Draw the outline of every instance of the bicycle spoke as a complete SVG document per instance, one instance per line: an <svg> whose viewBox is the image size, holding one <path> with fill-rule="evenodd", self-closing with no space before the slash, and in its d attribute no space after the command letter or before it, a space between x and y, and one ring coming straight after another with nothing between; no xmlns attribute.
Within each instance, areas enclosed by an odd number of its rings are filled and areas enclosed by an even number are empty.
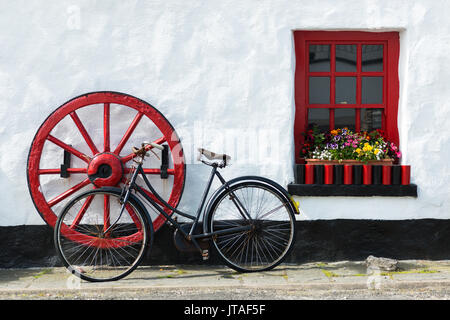
<svg viewBox="0 0 450 320"><path fill-rule="evenodd" d="M67 204L58 220L56 229L58 236L57 247L60 254L69 268L76 271L78 276L91 281L106 281L120 279L137 267L137 262L143 257L148 237L143 216L130 201L125 204L124 214L120 215L122 206L120 194L106 192L100 189L84 193ZM68 225L71 232L65 236L60 233L61 225ZM103 232L109 227L108 233ZM113 219L116 223L111 226Z"/></svg>
<svg viewBox="0 0 450 320"><path fill-rule="evenodd" d="M249 224L251 229L245 232L213 238L213 243L220 254L231 267L239 271L254 271L271 269L282 261L292 244L294 223L293 214L285 203L284 196L261 183L246 182L234 187L222 196L215 206L211 219L211 228L212 232ZM248 220L242 217L236 205L230 198L230 194L239 199L240 206L245 208L246 212L251 216L252 220Z"/></svg>

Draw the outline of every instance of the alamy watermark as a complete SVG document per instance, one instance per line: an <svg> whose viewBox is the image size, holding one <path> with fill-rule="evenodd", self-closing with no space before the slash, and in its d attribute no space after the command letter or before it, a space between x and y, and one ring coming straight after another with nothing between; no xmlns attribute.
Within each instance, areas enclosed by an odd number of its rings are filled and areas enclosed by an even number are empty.
<svg viewBox="0 0 450 320"><path fill-rule="evenodd" d="M245 127L221 128L215 127L203 121L195 121L192 126L178 128L172 139L175 140L180 137L186 164L193 164L198 163L198 148L203 148L218 153L223 153L231 156L233 164L240 165L252 165L257 164L274 165L286 162L286 154L289 154L291 142L289 139L290 135L278 128L270 127L253 126ZM175 154L181 151L181 146L170 151Z"/></svg>
<svg viewBox="0 0 450 320"><path fill-rule="evenodd" d="M72 5L68 7L67 6L66 13L67 18L66 25L69 30L80 30L81 28L81 10L79 6L75 5Z"/></svg>

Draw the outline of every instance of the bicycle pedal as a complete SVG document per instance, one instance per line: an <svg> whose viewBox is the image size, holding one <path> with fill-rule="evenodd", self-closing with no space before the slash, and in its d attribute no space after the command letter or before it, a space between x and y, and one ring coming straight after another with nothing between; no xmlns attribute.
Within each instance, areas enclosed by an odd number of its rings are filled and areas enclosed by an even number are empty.
<svg viewBox="0 0 450 320"><path fill-rule="evenodd" d="M209 258L209 250L205 249L207 250L203 250L202 253L203 260L208 260Z"/></svg>

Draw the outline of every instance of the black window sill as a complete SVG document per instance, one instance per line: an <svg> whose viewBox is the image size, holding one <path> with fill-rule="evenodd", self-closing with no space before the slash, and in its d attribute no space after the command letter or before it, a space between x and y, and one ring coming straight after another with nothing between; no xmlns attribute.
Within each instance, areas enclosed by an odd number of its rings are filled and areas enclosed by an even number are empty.
<svg viewBox="0 0 450 320"><path fill-rule="evenodd" d="M413 184L402 184L401 171L399 166L391 166L391 172L392 178L389 184L383 184L383 180L381 174L381 166L373 166L372 178L369 184L363 183L361 165L356 165L352 167L353 172L352 177L351 184L345 184L343 180L342 166L334 166L332 184L325 183L323 166L319 165L313 166L313 176L312 183L306 183L305 172L305 168L303 164L295 164L294 171L295 181L288 185L288 191L291 195L304 196L341 196L364 197L372 196L395 197L417 197L417 185Z"/></svg>
<svg viewBox="0 0 450 320"><path fill-rule="evenodd" d="M373 196L396 197L417 197L417 185L413 184L407 185L339 185L313 184L293 184L288 184L288 191L291 195L302 196L351 196L362 197Z"/></svg>

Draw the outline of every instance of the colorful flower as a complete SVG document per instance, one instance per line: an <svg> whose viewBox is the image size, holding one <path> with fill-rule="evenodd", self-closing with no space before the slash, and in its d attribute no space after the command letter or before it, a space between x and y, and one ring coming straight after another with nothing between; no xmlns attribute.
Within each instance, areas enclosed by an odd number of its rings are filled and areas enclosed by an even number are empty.
<svg viewBox="0 0 450 320"><path fill-rule="evenodd" d="M347 128L338 129L322 132L316 127L307 131L305 135L305 142L301 150L301 156L307 158L312 158L326 160L335 160L354 159L362 161L377 160L388 158L395 160L401 158L401 153L396 145L383 137L381 130L374 130L370 132L353 132Z"/></svg>

